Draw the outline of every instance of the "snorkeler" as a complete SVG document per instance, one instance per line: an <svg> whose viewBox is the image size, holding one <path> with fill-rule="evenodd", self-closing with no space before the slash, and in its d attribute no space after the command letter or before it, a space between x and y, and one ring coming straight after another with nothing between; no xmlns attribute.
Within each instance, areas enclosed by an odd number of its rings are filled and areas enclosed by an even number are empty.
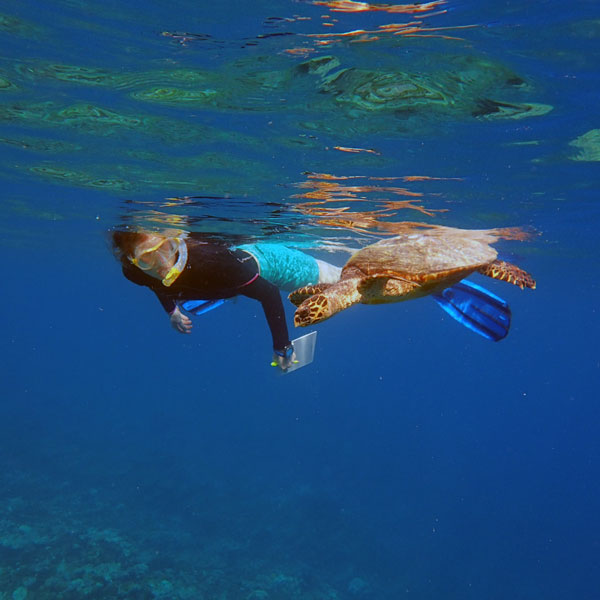
<svg viewBox="0 0 600 600"><path fill-rule="evenodd" d="M169 314L171 324L178 332L188 334L192 329L192 321L179 307L187 300L221 300L241 295L260 301L272 336L273 348L273 362L284 371L292 365L294 350L289 338L284 309L279 289L292 290L305 285L320 283L333 283L338 280L341 269L283 244L262 243L233 247L209 241L201 234L170 230L160 233L149 231L112 231L112 244L121 263L124 276L132 282L149 288L155 293L164 309Z"/></svg>

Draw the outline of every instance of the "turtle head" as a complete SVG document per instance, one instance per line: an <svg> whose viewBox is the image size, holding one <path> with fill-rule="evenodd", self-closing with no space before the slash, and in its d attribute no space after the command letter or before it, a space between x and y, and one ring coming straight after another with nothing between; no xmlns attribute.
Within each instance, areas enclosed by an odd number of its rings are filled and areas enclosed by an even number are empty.
<svg viewBox="0 0 600 600"><path fill-rule="evenodd" d="M319 284L313 287L314 293L299 304L294 317L294 323L296 327L302 327L319 323L354 304L361 301L361 296L357 285L360 279L356 277L343 277L336 284Z"/></svg>
<svg viewBox="0 0 600 600"><path fill-rule="evenodd" d="M331 316L337 311L332 310L331 302L329 298L323 294L316 294L305 300L297 309L294 316L294 324L297 328L315 324L325 320Z"/></svg>

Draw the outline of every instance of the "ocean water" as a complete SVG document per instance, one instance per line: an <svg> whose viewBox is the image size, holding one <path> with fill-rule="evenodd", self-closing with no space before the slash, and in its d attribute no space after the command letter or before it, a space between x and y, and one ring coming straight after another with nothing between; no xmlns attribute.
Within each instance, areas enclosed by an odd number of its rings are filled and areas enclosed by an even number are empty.
<svg viewBox="0 0 600 600"><path fill-rule="evenodd" d="M403 599L594 600L600 597L600 389L598 246L600 13L597 2L447 1L395 12L390 2L344 13L334 3L284 0L201 2L188 1L4 0L0 12L0 171L2 178L2 391L0 402L0 599L389 600ZM472 279L509 301L514 319L507 339L494 344L461 327L428 299L383 306L356 306L319 325L315 363L283 377L270 368L270 337L259 304L242 298L195 320L192 336L177 335L152 293L125 281L107 243L107 231L121 225L202 231L237 241L275 240L298 246L341 266L352 249L386 236L402 220L473 229L519 226L531 233L528 240L496 243L499 253L535 275L537 290L523 290L477 275ZM291 329L294 306L285 301Z"/></svg>

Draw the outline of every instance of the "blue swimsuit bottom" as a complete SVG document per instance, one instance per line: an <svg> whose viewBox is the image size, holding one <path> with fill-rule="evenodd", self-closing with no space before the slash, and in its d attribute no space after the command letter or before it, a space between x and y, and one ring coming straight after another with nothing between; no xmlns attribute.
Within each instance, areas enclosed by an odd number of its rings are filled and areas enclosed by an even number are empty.
<svg viewBox="0 0 600 600"><path fill-rule="evenodd" d="M259 275L284 291L292 291L300 287L316 284L319 280L319 267L315 258L305 253L282 244L270 243L260 243L256 244L247 244L235 247L252 255L258 263L260 271Z"/></svg>

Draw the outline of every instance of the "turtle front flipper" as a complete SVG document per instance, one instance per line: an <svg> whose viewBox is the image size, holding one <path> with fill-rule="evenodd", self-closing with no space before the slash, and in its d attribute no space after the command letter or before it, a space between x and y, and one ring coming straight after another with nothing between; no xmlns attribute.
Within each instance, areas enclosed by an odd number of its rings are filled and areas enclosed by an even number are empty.
<svg viewBox="0 0 600 600"><path fill-rule="evenodd" d="M361 296L357 288L357 279L352 278L340 281L336 283L322 288L322 285L313 287L322 289L319 292L311 296L300 304L297 309L294 316L294 326L301 327L316 324L329 318L338 312L360 301Z"/></svg>
<svg viewBox="0 0 600 600"><path fill-rule="evenodd" d="M536 282L530 274L517 266L502 260L496 260L478 269L478 273L516 285L522 289L526 287L532 289L536 289Z"/></svg>
<svg viewBox="0 0 600 600"><path fill-rule="evenodd" d="M299 288L295 290L288 295L288 299L296 306L300 306L305 300L316 294L318 294L326 290L326 289L332 285L328 283L319 283L321 284L310 285Z"/></svg>

